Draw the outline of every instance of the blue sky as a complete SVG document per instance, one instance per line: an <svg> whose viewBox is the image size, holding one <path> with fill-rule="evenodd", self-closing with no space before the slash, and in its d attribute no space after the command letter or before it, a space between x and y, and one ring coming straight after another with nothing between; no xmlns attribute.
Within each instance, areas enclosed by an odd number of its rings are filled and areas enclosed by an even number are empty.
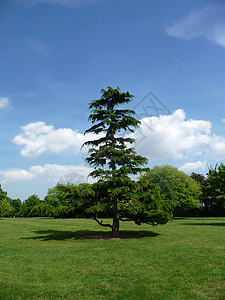
<svg viewBox="0 0 225 300"><path fill-rule="evenodd" d="M134 133L137 152L149 158L149 166L168 164L175 166L189 174L193 171L203 173L207 172L207 165L212 165L225 159L225 34L225 1L190 0L184 1L123 0L3 0L0 4L0 77L0 183L10 197L24 199L35 193L42 198L46 195L47 189L59 182L71 181L77 183L85 181L90 169L85 163L86 150L81 151L80 146L86 140L95 137L82 135L89 126L88 117L88 103L93 99L98 99L102 88L119 86L122 91L130 91L135 97L130 107L135 109L142 123L141 129Z"/></svg>

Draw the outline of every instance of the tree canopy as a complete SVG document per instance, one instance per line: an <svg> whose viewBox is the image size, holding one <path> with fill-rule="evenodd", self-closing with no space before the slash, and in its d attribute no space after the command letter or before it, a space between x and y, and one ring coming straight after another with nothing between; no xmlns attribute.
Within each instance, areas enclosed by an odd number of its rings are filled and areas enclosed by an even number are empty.
<svg viewBox="0 0 225 300"><path fill-rule="evenodd" d="M1 213L4 218L5 214L5 213L10 211L11 210L11 206L9 200L5 198L3 198L2 200L1 198L0 205L0 215Z"/></svg>
<svg viewBox="0 0 225 300"><path fill-rule="evenodd" d="M143 186L145 193L145 197L152 199L154 193L158 192L154 197L154 203L162 209L164 209L172 214L176 208L186 210L191 209L199 207L199 198L201 194L201 189L200 184L191 178L186 174L176 168L169 165L165 165L163 166L156 166L148 171L143 175L140 176L139 183Z"/></svg>
<svg viewBox="0 0 225 300"><path fill-rule="evenodd" d="M160 213L156 212L149 212L141 210L137 195L137 184L128 176L137 174L147 170L143 166L147 164L148 160L144 157L137 155L135 150L131 145L136 141L129 137L125 137L121 135L121 131L126 132L133 132L139 127L140 123L135 117L135 111L128 109L120 109L118 107L131 102L134 97L128 92L122 93L119 88L114 89L108 86L107 90L101 89L102 95L100 99L91 101L89 104L90 114L89 119L93 125L84 133L93 133L97 135L101 133L95 140L87 141L83 146L90 146L89 155L86 160L95 169L89 175L99 180L95 187L96 197L87 211L93 213L100 211L107 211L112 212L113 220L113 224L105 224L93 216L95 220L99 225L110 227L114 236L118 235L120 221L134 221L138 224L145 223L154 224L161 223L165 223L165 215L160 220Z"/></svg>
<svg viewBox="0 0 225 300"><path fill-rule="evenodd" d="M2 190L1 184L0 186L0 214L2 214L3 218L7 212L10 212L11 208L12 210L10 203L10 199L7 195L7 192Z"/></svg>
<svg viewBox="0 0 225 300"><path fill-rule="evenodd" d="M51 215L55 217L62 217L85 216L85 211L91 198L93 197L94 193L93 189L91 185L87 183L82 183L78 185L70 183L62 184L58 183L56 186L48 190L48 193L46 197L44 202L46 205L50 205L53 209L52 210Z"/></svg>
<svg viewBox="0 0 225 300"><path fill-rule="evenodd" d="M4 192L1 186L1 183L0 185L0 200L7 198L7 193L5 190Z"/></svg>
<svg viewBox="0 0 225 300"><path fill-rule="evenodd" d="M225 166L222 162L221 164L216 164L215 168L211 167L210 167L207 173L207 179L204 185L203 186L203 194L202 201L204 202L209 215L216 216L225 216Z"/></svg>

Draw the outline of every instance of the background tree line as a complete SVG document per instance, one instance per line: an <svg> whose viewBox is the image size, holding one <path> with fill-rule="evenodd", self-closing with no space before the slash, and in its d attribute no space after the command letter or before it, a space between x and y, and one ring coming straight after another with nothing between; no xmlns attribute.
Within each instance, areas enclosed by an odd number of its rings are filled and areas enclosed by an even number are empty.
<svg viewBox="0 0 225 300"><path fill-rule="evenodd" d="M136 195L139 205L139 211L143 213L149 211L155 210L165 212L171 217L188 216L225 216L225 165L222 163L208 169L206 177L201 174L192 172L190 176L174 167L168 165L162 166L157 166L147 171L139 177L136 187ZM104 187L96 183L92 184L84 183L78 185L69 183L65 184L58 183L55 187L49 189L47 194L44 200L40 200L37 195L32 195L23 202L19 199L12 199L8 196L6 191L3 191L0 184L0 217L47 217L62 218L85 217L93 217L97 215L99 218L112 217L112 213L100 204L100 199L105 197Z"/></svg>

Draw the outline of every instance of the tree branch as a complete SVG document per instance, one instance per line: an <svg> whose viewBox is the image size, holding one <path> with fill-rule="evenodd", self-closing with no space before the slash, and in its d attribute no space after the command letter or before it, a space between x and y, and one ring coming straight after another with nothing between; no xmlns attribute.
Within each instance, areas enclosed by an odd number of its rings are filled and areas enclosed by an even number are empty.
<svg viewBox="0 0 225 300"><path fill-rule="evenodd" d="M108 224L103 224L103 220L99 221L97 218L93 217L91 218L94 220L100 225L104 227L108 227L112 229L112 225Z"/></svg>

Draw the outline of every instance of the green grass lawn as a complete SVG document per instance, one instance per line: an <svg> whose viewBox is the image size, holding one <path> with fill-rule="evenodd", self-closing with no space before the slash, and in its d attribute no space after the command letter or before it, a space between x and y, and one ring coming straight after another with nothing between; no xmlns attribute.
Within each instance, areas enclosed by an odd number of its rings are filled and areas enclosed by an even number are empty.
<svg viewBox="0 0 225 300"><path fill-rule="evenodd" d="M57 220L45 218L0 219L0 299L160 299L164 300L185 299L225 299L225 257L224 253L225 243L225 218L180 218L163 226L153 227L146 225L137 226L131 223L121 223L121 239L108 239L107 229L101 227L92 220L84 219L73 219Z"/></svg>

